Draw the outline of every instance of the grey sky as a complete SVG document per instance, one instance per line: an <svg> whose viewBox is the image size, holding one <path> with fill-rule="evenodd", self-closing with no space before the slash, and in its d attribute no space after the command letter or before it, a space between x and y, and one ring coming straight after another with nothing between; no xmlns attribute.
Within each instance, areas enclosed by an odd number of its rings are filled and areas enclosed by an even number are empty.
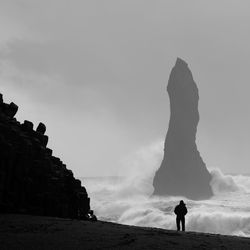
<svg viewBox="0 0 250 250"><path fill-rule="evenodd" d="M169 103L166 88L168 78L177 56L187 61L198 86L200 95L200 121L197 138L199 150L208 166L216 166L227 172L249 172L250 156L249 70L250 62L250 2L242 0L196 1L164 0L148 1L128 0L82 1L42 0L0 1L0 90L3 94L5 101L15 101L19 106L19 120L29 119L37 125L40 120L46 123L51 147L77 175L111 175L120 173L125 158L142 147L147 147L153 143L164 139L168 125L169 111Z"/></svg>

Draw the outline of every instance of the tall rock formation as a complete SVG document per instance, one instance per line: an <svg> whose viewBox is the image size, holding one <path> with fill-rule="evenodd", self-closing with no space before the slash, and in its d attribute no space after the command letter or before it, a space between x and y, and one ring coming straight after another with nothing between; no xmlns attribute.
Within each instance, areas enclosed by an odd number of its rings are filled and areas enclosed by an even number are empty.
<svg viewBox="0 0 250 250"><path fill-rule="evenodd" d="M154 195L164 195L183 196L195 200L208 198L212 196L212 191L210 185L211 176L206 167L197 149L196 142L196 132L199 119L198 104L199 97L198 94L198 89L186 62L178 58L174 67L171 72L167 88L170 100L170 109L171 113L168 130L164 147L164 157L160 167L156 173L153 181L154 191Z"/></svg>
<svg viewBox="0 0 250 250"><path fill-rule="evenodd" d="M58 158L53 155L53 151L47 147L48 137L45 133L47 127L41 122L35 131L33 128L33 123L29 121L25 121L21 124L14 117L18 110L18 106L13 103L8 104L3 102L2 94L0 94L0 213L4 212L9 213L22 213L51 216L73 218L80 218L85 219L90 210L90 200L86 191L85 187L81 185L81 181L74 178L72 171L66 168L66 165Z"/></svg>

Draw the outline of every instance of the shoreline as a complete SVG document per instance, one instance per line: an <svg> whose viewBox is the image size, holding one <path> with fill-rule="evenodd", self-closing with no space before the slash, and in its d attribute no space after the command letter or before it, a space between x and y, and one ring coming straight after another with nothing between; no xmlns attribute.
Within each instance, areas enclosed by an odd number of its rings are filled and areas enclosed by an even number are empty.
<svg viewBox="0 0 250 250"><path fill-rule="evenodd" d="M72 249L242 249L250 249L250 238L244 237L215 234L192 232L180 232L169 230L156 228L132 226L124 225L110 222L100 221L95 222L49 217L15 214L0 214L0 245L2 250L27 249L59 249L63 250Z"/></svg>

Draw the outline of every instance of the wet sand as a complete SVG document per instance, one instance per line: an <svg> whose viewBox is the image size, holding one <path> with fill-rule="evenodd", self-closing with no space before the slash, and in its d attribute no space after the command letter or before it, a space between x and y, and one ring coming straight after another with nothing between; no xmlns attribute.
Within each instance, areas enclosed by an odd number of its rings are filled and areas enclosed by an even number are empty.
<svg viewBox="0 0 250 250"><path fill-rule="evenodd" d="M3 250L19 249L17 250L28 249L55 249L59 250L70 249L124 249L208 249L241 249L250 249L250 238L191 232L179 232L154 228L150 228L122 225L114 223L100 221L96 222L92 222L58 218L11 214L0 214L0 249Z"/></svg>

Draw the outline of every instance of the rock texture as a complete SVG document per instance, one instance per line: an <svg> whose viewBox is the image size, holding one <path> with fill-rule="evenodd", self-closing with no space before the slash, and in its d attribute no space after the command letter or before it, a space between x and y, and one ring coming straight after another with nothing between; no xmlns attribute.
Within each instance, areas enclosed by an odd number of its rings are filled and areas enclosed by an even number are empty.
<svg viewBox="0 0 250 250"><path fill-rule="evenodd" d="M212 196L212 191L210 185L211 176L206 167L197 149L196 142L196 133L199 120L198 103L199 98L198 93L198 89L186 62L178 58L174 67L171 72L167 88L170 100L170 109L171 113L169 125L164 148L164 157L161 165L155 175L153 184L154 186L154 195L163 195L184 196L191 199L205 199Z"/></svg>
<svg viewBox="0 0 250 250"><path fill-rule="evenodd" d="M3 102L2 94L0 94L0 212L5 212L24 213L40 215L75 218L84 218L90 209L90 200L85 188L81 185L81 181L74 178L72 171L67 169L65 164L58 158L53 155L53 151L47 147L48 137L45 133L47 127L41 122L35 131L33 128L33 123L29 121L25 121L21 125L14 117L18 110L18 106L13 103L7 104Z"/></svg>

